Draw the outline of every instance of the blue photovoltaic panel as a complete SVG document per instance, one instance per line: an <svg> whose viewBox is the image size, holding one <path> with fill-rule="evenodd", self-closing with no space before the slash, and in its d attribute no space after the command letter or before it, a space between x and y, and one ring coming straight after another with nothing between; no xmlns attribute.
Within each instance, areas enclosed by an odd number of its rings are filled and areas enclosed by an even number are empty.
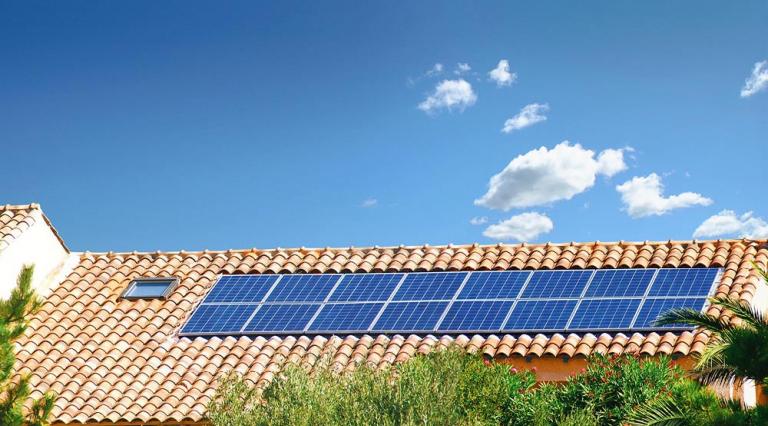
<svg viewBox="0 0 768 426"><path fill-rule="evenodd" d="M534 272L522 296L524 298L579 298L593 271L589 270L556 270L554 271L534 271Z"/></svg>
<svg viewBox="0 0 768 426"><path fill-rule="evenodd" d="M293 332L301 332L307 325L309 321L320 306L319 304L291 304L283 305L279 304L277 305L262 305L248 324L245 329L246 332L268 332L272 333Z"/></svg>
<svg viewBox="0 0 768 426"><path fill-rule="evenodd" d="M439 328L442 331L496 331L500 329L507 314L512 306L513 301L456 301L451 307Z"/></svg>
<svg viewBox="0 0 768 426"><path fill-rule="evenodd" d="M563 300L559 301L519 301L513 309L509 319L503 330L524 330L528 331L533 330L564 330L567 323L576 305L577 300Z"/></svg>
<svg viewBox="0 0 768 426"><path fill-rule="evenodd" d="M257 307L256 303L245 305L203 305L199 306L182 330L183 333L239 333L242 327Z"/></svg>
<svg viewBox="0 0 768 426"><path fill-rule="evenodd" d="M467 274L466 272L441 272L437 273L419 273L409 274L403 282L395 295L394 300L450 300L454 296Z"/></svg>
<svg viewBox="0 0 768 426"><path fill-rule="evenodd" d="M266 302L322 302L338 280L340 276L333 274L297 275L284 275L280 281L269 296Z"/></svg>
<svg viewBox="0 0 768 426"><path fill-rule="evenodd" d="M528 271L499 271L497 272L476 272L471 275L458 297L458 299L464 300L481 299L516 299L523 285L532 272Z"/></svg>
<svg viewBox="0 0 768 426"><path fill-rule="evenodd" d="M373 274L353 274L345 275L328 301L332 302L363 301L386 301L392 293L404 274L371 273Z"/></svg>
<svg viewBox="0 0 768 426"><path fill-rule="evenodd" d="M448 304L448 302L391 302L386 308L372 329L379 331L399 331L403 332L414 331L432 331Z"/></svg>
<svg viewBox="0 0 768 426"><path fill-rule="evenodd" d="M361 303L359 304L326 304L311 325L309 331L358 331L363 332L367 331L376 316L385 303Z"/></svg>
<svg viewBox="0 0 768 426"><path fill-rule="evenodd" d="M650 269L618 269L616 270L597 270L584 297L643 297L656 270Z"/></svg>
<svg viewBox="0 0 768 426"><path fill-rule="evenodd" d="M652 328L656 327L654 324L655 319L662 313L675 308L690 308L701 312L707 298L687 298L661 299L647 298L641 308L633 328ZM662 326L666 328L673 328L692 329L692 326L684 324L674 324Z"/></svg>
<svg viewBox="0 0 768 426"><path fill-rule="evenodd" d="M205 299L206 303L217 302L261 302L263 298L271 287L280 276L275 275L230 275L221 277L210 292Z"/></svg>
<svg viewBox="0 0 768 426"><path fill-rule="evenodd" d="M586 329L600 330L617 329L628 329L640 304L641 299L604 299L602 300L583 300L579 306L568 328L569 330Z"/></svg>
<svg viewBox="0 0 768 426"><path fill-rule="evenodd" d="M660 269L657 277L652 286L649 296L683 296L704 297L708 295L718 271L716 268L681 268L677 269Z"/></svg>

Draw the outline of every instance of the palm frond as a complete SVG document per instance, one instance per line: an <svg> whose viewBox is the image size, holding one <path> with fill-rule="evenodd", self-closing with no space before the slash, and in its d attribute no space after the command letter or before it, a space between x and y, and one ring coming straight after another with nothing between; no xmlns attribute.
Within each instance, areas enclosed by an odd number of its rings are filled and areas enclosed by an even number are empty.
<svg viewBox="0 0 768 426"><path fill-rule="evenodd" d="M669 399L659 400L640 407L630 414L627 420L628 424L634 426L685 426L690 424L690 414L684 412L684 410L676 404L674 400Z"/></svg>
<svg viewBox="0 0 768 426"><path fill-rule="evenodd" d="M768 323L762 311L750 305L748 302L720 296L710 299L711 303L727 309L737 318L741 319L747 326L757 329L763 328L768 329Z"/></svg>
<svg viewBox="0 0 768 426"><path fill-rule="evenodd" d="M677 324L681 323L688 324L706 329L715 333L719 333L731 327L730 324L715 316L706 314L690 308L677 308L665 312L658 316L653 324L659 326Z"/></svg>

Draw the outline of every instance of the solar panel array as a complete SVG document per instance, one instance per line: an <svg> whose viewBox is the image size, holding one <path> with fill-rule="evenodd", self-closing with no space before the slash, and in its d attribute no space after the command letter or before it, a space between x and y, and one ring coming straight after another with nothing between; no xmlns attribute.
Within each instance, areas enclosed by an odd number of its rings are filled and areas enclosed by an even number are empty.
<svg viewBox="0 0 768 426"><path fill-rule="evenodd" d="M650 269L499 271L397 273L343 274L229 275L221 276L181 330L182 335L228 335L378 333L528 333L692 329L690 325L678 324L661 328L653 324L659 314L672 308L685 307L701 311L721 272L716 268Z"/></svg>

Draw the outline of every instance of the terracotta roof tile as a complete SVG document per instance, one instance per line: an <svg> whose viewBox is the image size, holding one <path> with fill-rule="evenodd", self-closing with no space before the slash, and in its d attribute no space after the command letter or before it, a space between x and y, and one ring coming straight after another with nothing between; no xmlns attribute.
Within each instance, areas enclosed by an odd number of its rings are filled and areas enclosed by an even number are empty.
<svg viewBox="0 0 768 426"><path fill-rule="evenodd" d="M202 420L218 377L228 371L237 371L258 386L265 386L290 362L311 369L324 362L335 368L349 370L362 363L382 367L453 344L488 357L584 357L594 353L668 354L681 356L701 352L709 336L702 332L582 335L416 336L304 336L274 337L178 338L178 330L220 273L292 273L451 270L473 270L654 267L669 266L725 268L716 293L751 301L758 282L750 263L753 259L764 266L768 260L768 247L765 241L738 241L607 243L580 243L536 245L451 246L293 249L151 253L82 253L79 263L46 300L40 313L30 323L30 329L18 345L19 366L31 374L32 387L38 392L50 389L58 393L54 415L55 422L144 421L177 422ZM167 301L122 300L118 296L133 277L156 275L179 277L179 284ZM23 209L0 208L0 241L26 220ZM715 307L708 312L722 315Z"/></svg>

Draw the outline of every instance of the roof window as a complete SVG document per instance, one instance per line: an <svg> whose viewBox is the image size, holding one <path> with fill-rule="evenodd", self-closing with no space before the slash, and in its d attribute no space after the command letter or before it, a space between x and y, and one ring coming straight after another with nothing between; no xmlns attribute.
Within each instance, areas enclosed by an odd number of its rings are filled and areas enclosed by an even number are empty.
<svg viewBox="0 0 768 426"><path fill-rule="evenodd" d="M122 298L129 299L165 299L177 284L178 280L172 277L166 277L162 278L137 278L132 281L122 295Z"/></svg>

